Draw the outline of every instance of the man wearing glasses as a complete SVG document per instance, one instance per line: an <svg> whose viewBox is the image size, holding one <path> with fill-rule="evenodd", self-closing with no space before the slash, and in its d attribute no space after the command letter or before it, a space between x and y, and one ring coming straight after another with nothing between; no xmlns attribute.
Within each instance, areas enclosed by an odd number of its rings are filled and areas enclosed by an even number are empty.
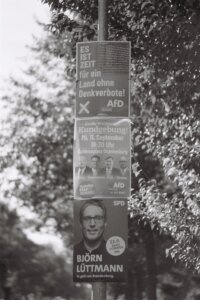
<svg viewBox="0 0 200 300"><path fill-rule="evenodd" d="M102 280L105 273L104 269L106 264L107 265L111 263L112 259L106 249L106 242L103 237L104 232L107 224L107 219L106 209L102 201L93 199L85 202L80 209L79 214L80 226L82 234L82 241L74 246L73 260L74 268L74 281L91 281Z"/></svg>
<svg viewBox="0 0 200 300"><path fill-rule="evenodd" d="M82 206L80 210L79 216L80 220L80 225L82 233L83 238L81 242L74 247L74 253L84 254L85 253L95 254L98 253L105 253L105 241L103 238L103 234L107 224L106 215L106 209L102 201L98 200L87 200Z"/></svg>
<svg viewBox="0 0 200 300"><path fill-rule="evenodd" d="M124 281L124 275L127 271L126 270L126 261L127 257L125 249L118 256L114 255L115 245L111 245L113 252L108 250L108 245L103 236L107 225L107 215L106 208L102 200L92 199L84 202L79 211L79 218L81 231L82 235L82 239L79 243L74 246L73 260L73 264L74 268L73 277L74 281L81 281L85 282L98 281L112 281L110 282ZM119 248L121 246L118 242L117 247ZM113 242L114 244L114 237Z"/></svg>

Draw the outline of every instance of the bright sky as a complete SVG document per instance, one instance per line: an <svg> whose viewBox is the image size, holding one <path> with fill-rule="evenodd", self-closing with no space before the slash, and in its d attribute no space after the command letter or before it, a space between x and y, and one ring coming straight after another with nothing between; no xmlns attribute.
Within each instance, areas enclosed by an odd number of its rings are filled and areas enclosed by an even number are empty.
<svg viewBox="0 0 200 300"><path fill-rule="evenodd" d="M37 24L35 20L36 19L45 23L48 23L49 17L49 7L41 2L41 0L0 0L0 79L6 78L11 74L17 74L23 64L23 59L26 55L27 51L26 46L27 44L31 44L32 40L32 35L39 36L41 32L41 28Z"/></svg>

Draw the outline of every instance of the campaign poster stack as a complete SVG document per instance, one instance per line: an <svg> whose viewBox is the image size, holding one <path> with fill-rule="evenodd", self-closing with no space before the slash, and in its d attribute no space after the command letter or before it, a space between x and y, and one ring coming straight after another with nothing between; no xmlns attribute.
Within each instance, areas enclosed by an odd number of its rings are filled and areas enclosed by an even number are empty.
<svg viewBox="0 0 200 300"><path fill-rule="evenodd" d="M104 41L102 42L83 42L77 44L77 73L76 96L76 114L74 134L73 165L74 199L74 241L73 264L73 278L75 282L93 282L97 281L112 282L124 282L127 278L127 241L128 237L127 210L127 201L130 196L131 186L131 126L129 117L130 111L130 42L118 42Z"/></svg>

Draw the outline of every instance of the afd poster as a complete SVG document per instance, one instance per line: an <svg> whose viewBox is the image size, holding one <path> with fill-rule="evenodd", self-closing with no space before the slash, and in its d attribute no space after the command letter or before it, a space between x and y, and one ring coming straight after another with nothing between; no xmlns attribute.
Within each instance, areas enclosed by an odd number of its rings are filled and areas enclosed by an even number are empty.
<svg viewBox="0 0 200 300"><path fill-rule="evenodd" d="M77 73L76 96L76 116L81 118L85 117L102 116L127 117L129 116L129 91L130 69L130 42L116 41L103 41L99 42L95 41L96 42L87 42L77 43Z"/></svg>
<svg viewBox="0 0 200 300"><path fill-rule="evenodd" d="M74 192L74 196L76 199L99 198L127 198L130 196L131 178L131 140L131 135L130 120L117 118L95 118L91 119L77 119L75 123L74 138L73 172Z"/></svg>
<svg viewBox="0 0 200 300"><path fill-rule="evenodd" d="M123 199L115 200L103 200L92 199L88 200L74 200L74 234L73 269L73 280L76 282L92 282L96 281L115 282L125 282L127 279L127 238L128 234L127 215L127 200ZM121 221L119 223L119 217Z"/></svg>

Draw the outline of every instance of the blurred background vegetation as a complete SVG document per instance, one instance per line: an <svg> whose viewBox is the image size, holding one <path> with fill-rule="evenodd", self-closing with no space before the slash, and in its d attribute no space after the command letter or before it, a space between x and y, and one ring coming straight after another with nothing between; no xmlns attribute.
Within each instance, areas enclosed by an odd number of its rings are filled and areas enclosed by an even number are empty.
<svg viewBox="0 0 200 300"><path fill-rule="evenodd" d="M196 0L121 0L109 0L108 4L109 32L109 40L131 40L131 109L132 131L132 196L129 202L129 281L125 284L109 284L108 289L109 299L146 300L196 300L200 299L200 120L200 2ZM72 165L74 112L76 77L76 42L97 40L98 1L81 0L42 0L43 3L48 3L53 16L49 25L40 24L44 29L44 37L40 39L36 37L30 49L32 59L24 73L23 78L9 78L9 88L2 97L3 110L0 137L0 203L0 298L25 300L34 299L90 299L90 286L72 283L73 207L73 196ZM52 234L60 237L65 245L61 253L56 253L52 247L35 245L25 232L29 229L41 232L44 228ZM36 216L31 218L18 213L25 207ZM11 208L13 202L18 204L16 209Z"/></svg>

